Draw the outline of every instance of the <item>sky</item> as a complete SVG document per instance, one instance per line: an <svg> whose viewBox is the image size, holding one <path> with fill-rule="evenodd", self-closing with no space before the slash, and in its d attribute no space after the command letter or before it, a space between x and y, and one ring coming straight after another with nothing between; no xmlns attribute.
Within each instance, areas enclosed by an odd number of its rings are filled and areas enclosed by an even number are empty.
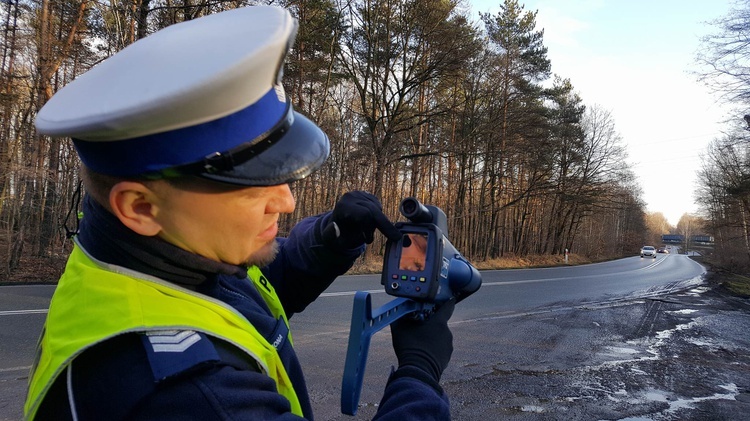
<svg viewBox="0 0 750 421"><path fill-rule="evenodd" d="M660 212L675 226L684 213L700 213L694 198L702 156L711 141L728 129L727 119L733 116L728 107L698 81L694 72L699 69L695 59L700 47L700 38L718 30L708 22L727 15L734 1L730 0L519 0L526 11L537 11L537 29L544 29L544 41L554 74L568 78L587 106L596 105L610 112L628 154L627 160L639 181L648 212ZM472 12L498 14L502 0L468 0Z"/></svg>

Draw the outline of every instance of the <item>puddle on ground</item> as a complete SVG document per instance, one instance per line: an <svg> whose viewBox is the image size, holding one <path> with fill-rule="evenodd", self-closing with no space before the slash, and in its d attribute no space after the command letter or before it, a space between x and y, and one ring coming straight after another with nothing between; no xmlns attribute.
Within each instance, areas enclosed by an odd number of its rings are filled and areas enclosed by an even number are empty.
<svg viewBox="0 0 750 421"><path fill-rule="evenodd" d="M662 412L673 413L681 409L694 409L694 404L701 402L715 400L736 400L735 398L739 393L738 387L733 383L723 385L718 385L718 387L725 390L730 393L715 393L711 396L687 398L675 397L667 392L659 390L649 390L644 393L643 398L650 401L667 403L670 407Z"/></svg>
<svg viewBox="0 0 750 421"><path fill-rule="evenodd" d="M667 311L667 313L678 314L691 314L699 311L695 309L681 309L683 310L679 310Z"/></svg>
<svg viewBox="0 0 750 421"><path fill-rule="evenodd" d="M673 329L669 329L662 331L656 332L655 336L657 339L662 341L671 337L674 333L678 331L690 329L697 325L697 321L692 321L688 323L676 325Z"/></svg>
<svg viewBox="0 0 750 421"><path fill-rule="evenodd" d="M617 347L613 346L609 346L604 348L605 351L600 354L615 356L620 355L632 355L641 352L633 348Z"/></svg>
<svg viewBox="0 0 750 421"><path fill-rule="evenodd" d="M711 288L703 286L695 288L693 288L687 291L687 294L694 296L702 294L708 291L710 291Z"/></svg>
<svg viewBox="0 0 750 421"><path fill-rule="evenodd" d="M545 412L545 408L544 408L540 406L532 405L524 405L520 407L520 410L524 412L541 413Z"/></svg>

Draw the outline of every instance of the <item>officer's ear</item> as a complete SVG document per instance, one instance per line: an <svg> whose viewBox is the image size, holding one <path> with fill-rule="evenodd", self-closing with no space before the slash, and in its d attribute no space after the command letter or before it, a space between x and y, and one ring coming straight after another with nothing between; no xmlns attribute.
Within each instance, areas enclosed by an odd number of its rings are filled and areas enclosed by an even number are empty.
<svg viewBox="0 0 750 421"><path fill-rule="evenodd" d="M163 229L156 219L158 209L157 202L158 197L153 190L143 183L131 181L122 181L117 183L110 189L109 200L110 207L113 213L122 223L133 231L141 235L148 236L155 236Z"/></svg>

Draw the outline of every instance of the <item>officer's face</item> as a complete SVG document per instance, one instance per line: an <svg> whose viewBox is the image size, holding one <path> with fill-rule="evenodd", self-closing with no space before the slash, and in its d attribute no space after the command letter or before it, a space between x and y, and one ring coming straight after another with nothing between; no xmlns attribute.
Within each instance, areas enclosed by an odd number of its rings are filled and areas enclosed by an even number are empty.
<svg viewBox="0 0 750 421"><path fill-rule="evenodd" d="M281 213L290 213L294 210L295 202L288 184L267 187L223 188L215 183L193 180L189 186L164 182L157 190L160 197L157 218L162 227L159 237L183 249L214 260L232 264L257 264L261 266L270 262L276 254L275 238L278 230L278 220Z"/></svg>

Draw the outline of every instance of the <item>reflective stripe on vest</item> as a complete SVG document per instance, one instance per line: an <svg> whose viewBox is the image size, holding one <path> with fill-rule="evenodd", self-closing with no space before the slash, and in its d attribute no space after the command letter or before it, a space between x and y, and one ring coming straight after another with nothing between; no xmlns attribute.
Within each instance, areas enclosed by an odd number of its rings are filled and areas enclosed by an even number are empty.
<svg viewBox="0 0 750 421"><path fill-rule="evenodd" d="M302 416L301 406L288 375L275 348L236 310L222 302L190 291L152 277L95 261L76 244L68 260L66 267L52 299L29 382L29 389L24 409L25 419L33 419L45 395L57 377L75 357L88 348L120 333L186 329L200 331L233 344L244 351L257 362L262 371L276 381L277 391L288 399L293 413ZM280 302L272 287L257 267L247 272L276 318L287 320Z"/></svg>
<svg viewBox="0 0 750 421"><path fill-rule="evenodd" d="M288 327L289 323L280 301L277 296L274 289L268 280L257 266L254 266L248 269L248 276L254 283L261 296L267 304L271 312L276 319L282 318ZM293 346L291 331L287 338Z"/></svg>

